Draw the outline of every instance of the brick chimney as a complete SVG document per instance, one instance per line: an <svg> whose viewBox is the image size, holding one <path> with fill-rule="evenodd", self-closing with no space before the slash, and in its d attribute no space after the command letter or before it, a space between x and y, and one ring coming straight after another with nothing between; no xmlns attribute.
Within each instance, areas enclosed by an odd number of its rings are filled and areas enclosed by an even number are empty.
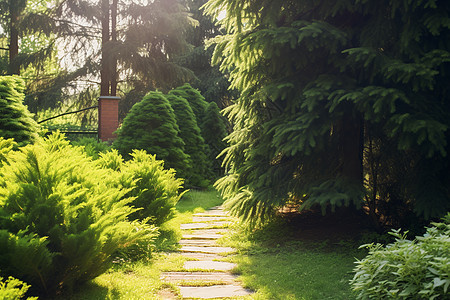
<svg viewBox="0 0 450 300"><path fill-rule="evenodd" d="M100 96L98 106L98 136L101 141L108 142L112 142L116 137L114 133L117 129L119 124L118 115L118 106L120 97L114 96Z"/></svg>

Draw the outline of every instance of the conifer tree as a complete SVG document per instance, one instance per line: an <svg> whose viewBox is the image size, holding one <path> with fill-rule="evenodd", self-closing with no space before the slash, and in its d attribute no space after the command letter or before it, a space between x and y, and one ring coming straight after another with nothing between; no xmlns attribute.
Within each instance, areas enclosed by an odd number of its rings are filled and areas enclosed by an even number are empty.
<svg viewBox="0 0 450 300"><path fill-rule="evenodd" d="M24 87L24 82L19 76L0 76L0 136L4 138L14 138L15 141L21 145L34 142L37 137L38 126L32 117L26 106L23 105L24 93L23 95Z"/></svg>
<svg viewBox="0 0 450 300"><path fill-rule="evenodd" d="M172 94L168 94L167 97L174 111L178 127L179 125L180 132L179 136L183 139L184 145L184 152L190 157L191 163L191 167L186 172L186 185L191 185L199 187L206 187L208 184L208 178L210 174L210 165L208 158L206 145L196 121L194 114L186 99L176 96Z"/></svg>
<svg viewBox="0 0 450 300"><path fill-rule="evenodd" d="M156 154L156 158L165 161L165 167L176 169L178 177L185 177L187 171L190 167L190 161L189 156L185 154L184 149L185 144L179 135L179 130L174 112L167 98L160 92L149 92L141 101L135 104L125 118L121 127L117 132L117 137L112 146L117 149L125 158L129 158L133 149L141 149L146 151L151 154Z"/></svg>
<svg viewBox="0 0 450 300"><path fill-rule="evenodd" d="M212 163L212 168L216 177L223 175L223 170L221 166L221 161L218 157L220 153L224 150L226 146L226 142L224 140L227 135L226 125L223 117L220 112L219 108L215 102L210 102L207 107L204 120L203 121L203 126L204 130L203 135L209 147L209 159Z"/></svg>
<svg viewBox="0 0 450 300"><path fill-rule="evenodd" d="M359 207L367 205L374 220L383 220L393 224L406 216L407 212L412 211L423 217L437 217L450 208L448 149L450 110L448 105L449 90L450 30L448 26L450 6L449 1L313 1L307 2L285 1L209 0L207 10L215 19L225 10L228 15L221 21L227 34L215 39L216 45L213 61L221 64L222 71L230 70L231 87L240 90L241 96L226 112L235 129L228 137L229 145L224 157L229 173L217 183L235 212L250 221L261 221L289 201L299 203L303 209L319 205L326 211L342 205Z"/></svg>
<svg viewBox="0 0 450 300"><path fill-rule="evenodd" d="M171 90L169 93L183 98L187 100L196 118L197 124L201 126L204 118L207 105L208 104L205 99L198 90L193 88L189 83L185 83L185 84L176 88Z"/></svg>

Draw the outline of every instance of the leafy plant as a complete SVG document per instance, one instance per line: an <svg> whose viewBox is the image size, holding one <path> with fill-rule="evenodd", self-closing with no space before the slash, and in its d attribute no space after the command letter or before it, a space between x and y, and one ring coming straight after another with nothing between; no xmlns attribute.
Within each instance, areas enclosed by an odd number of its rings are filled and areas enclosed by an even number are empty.
<svg viewBox="0 0 450 300"><path fill-rule="evenodd" d="M0 267L2 275L7 274L22 279L31 285L34 292L41 294L53 294L72 289L77 285L94 278L107 270L117 251L155 235L153 227L137 221L129 222L127 216L137 211L129 206L133 199L126 196L129 190L118 186L114 176L99 167L86 155L81 147L72 147L62 135L57 133L32 145L25 146L7 156L7 163L0 168L0 252Z"/></svg>
<svg viewBox="0 0 450 300"><path fill-rule="evenodd" d="M139 149L146 150L148 153L156 155L158 159L164 160L166 166L177 170L179 177L183 177L189 167L189 158L184 152L184 143L179 134L179 130L173 110L167 98L160 92L150 92L139 102L134 105L124 120L122 126L117 132L117 137L112 146L116 148L123 157L129 158L133 149Z"/></svg>
<svg viewBox="0 0 450 300"><path fill-rule="evenodd" d="M96 159L98 158L100 153L104 153L110 149L110 146L105 142L100 141L94 138L83 137L76 140L72 142L73 145L78 146L83 146L86 153L88 155Z"/></svg>
<svg viewBox="0 0 450 300"><path fill-rule="evenodd" d="M448 213L441 223L433 223L423 236L417 236L415 240L409 240L397 230L392 231L392 235L396 237L396 241L384 247L380 244L372 244L360 246L369 248L369 254L363 259L358 261L354 276L351 281L352 289L357 295L358 299L384 299L388 298L401 299L450 299L450 213Z"/></svg>
<svg viewBox="0 0 450 300"><path fill-rule="evenodd" d="M3 277L0 277L0 299L7 300L16 300L23 299L30 286L27 284L17 279L10 276L9 278L3 281ZM35 297L28 297L25 299L30 300L36 300L39 298Z"/></svg>
<svg viewBox="0 0 450 300"><path fill-rule="evenodd" d="M200 128L197 124L196 118L187 100L181 97L169 94L166 96L174 111L177 122L180 132L179 136L184 140L184 152L189 156L191 164L189 169L186 172L186 184L201 187L207 187L209 183L207 179L210 172L210 162L207 156L207 146L201 134Z"/></svg>
<svg viewBox="0 0 450 300"><path fill-rule="evenodd" d="M0 76L0 136L7 138L14 138L16 142L22 145L36 141L37 136L38 126L32 117L26 106L23 105L24 94L23 93L25 87L22 79L17 76Z"/></svg>
<svg viewBox="0 0 450 300"><path fill-rule="evenodd" d="M149 154L143 150L134 150L131 154L132 159L124 163L120 171L120 181L121 185L130 191L125 195L134 199L131 204L138 209L130 215L130 219L141 220L149 219L149 223L159 226L174 216L175 205L183 194L179 192L182 187L183 180L175 178L175 173L173 169L168 170L164 169L164 162L156 159L156 156Z"/></svg>

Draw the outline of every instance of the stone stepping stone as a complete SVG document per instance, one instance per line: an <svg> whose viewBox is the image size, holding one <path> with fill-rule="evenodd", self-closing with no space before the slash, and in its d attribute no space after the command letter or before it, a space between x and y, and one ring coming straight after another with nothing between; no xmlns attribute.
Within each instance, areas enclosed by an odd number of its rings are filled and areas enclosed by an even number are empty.
<svg viewBox="0 0 450 300"><path fill-rule="evenodd" d="M227 216L222 217L218 216L193 216L192 221L193 223L204 222L224 221L226 221L230 222L230 218L226 217Z"/></svg>
<svg viewBox="0 0 450 300"><path fill-rule="evenodd" d="M187 252L206 253L216 254L223 253L227 253L237 251L233 248L229 247L212 247L192 246L182 246L180 250L182 252Z"/></svg>
<svg viewBox="0 0 450 300"><path fill-rule="evenodd" d="M217 271L229 271L235 268L237 265L234 263L219 261L186 261L184 265L184 268L188 270L191 269L216 270Z"/></svg>
<svg viewBox="0 0 450 300"><path fill-rule="evenodd" d="M193 252L185 252L180 254L185 257L197 259L202 260L208 260L223 259L223 256L216 254L207 253Z"/></svg>
<svg viewBox="0 0 450 300"><path fill-rule="evenodd" d="M183 246L215 246L217 245L215 240L210 240L212 239L207 240L191 239L184 239L179 241L179 244Z"/></svg>
<svg viewBox="0 0 450 300"><path fill-rule="evenodd" d="M220 281L228 284L232 284L238 276L232 274L220 272L163 272L160 279L172 282L183 281Z"/></svg>
<svg viewBox="0 0 450 300"><path fill-rule="evenodd" d="M209 229L196 229L189 232L186 232L186 234L196 234L200 235L207 234L218 234L222 235L228 232L228 229L226 228L211 228Z"/></svg>
<svg viewBox="0 0 450 300"><path fill-rule="evenodd" d="M196 233L194 234L183 234L182 237L185 240L197 239L204 240L215 240L220 238L224 235L218 234L210 234L206 233L202 234Z"/></svg>
<svg viewBox="0 0 450 300"><path fill-rule="evenodd" d="M218 222L200 223L193 223L181 224L180 227L182 230L197 229L204 229L214 227L220 227L231 224L229 223L231 222L221 221L223 222Z"/></svg>
<svg viewBox="0 0 450 300"><path fill-rule="evenodd" d="M181 294L183 298L198 298L202 299L221 298L225 298L243 296L251 294L251 291L245 289L240 286L236 285L213 285L215 286L197 287L179 287Z"/></svg>

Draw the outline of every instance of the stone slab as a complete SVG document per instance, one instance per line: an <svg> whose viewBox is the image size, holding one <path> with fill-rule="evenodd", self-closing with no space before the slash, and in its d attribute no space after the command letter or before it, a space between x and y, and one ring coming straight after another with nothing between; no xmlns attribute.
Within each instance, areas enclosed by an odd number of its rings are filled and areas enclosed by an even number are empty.
<svg viewBox="0 0 450 300"><path fill-rule="evenodd" d="M194 234L183 234L182 237L183 239L187 239L189 240L193 239L200 240L215 240L220 238L224 235L218 234L212 234L204 233L202 234L196 233Z"/></svg>
<svg viewBox="0 0 450 300"><path fill-rule="evenodd" d="M217 245L215 240L210 240L212 239L207 240L191 239L183 239L179 241L179 244L182 246L215 246Z"/></svg>
<svg viewBox="0 0 450 300"><path fill-rule="evenodd" d="M196 229L185 233L188 234L218 234L222 235L228 232L230 230L227 228L212 228L208 229Z"/></svg>
<svg viewBox="0 0 450 300"><path fill-rule="evenodd" d="M193 223L181 224L180 227L182 230L197 229L204 229L208 228L215 227L225 226L230 224L230 222L220 221L222 222L216 221L218 222L199 223Z"/></svg>
<svg viewBox="0 0 450 300"><path fill-rule="evenodd" d="M208 260L223 259L223 256L216 254L209 253L191 252L184 252L179 254L185 257L197 259L202 260Z"/></svg>
<svg viewBox="0 0 450 300"><path fill-rule="evenodd" d="M193 216L192 221L193 222L195 223L200 222L208 222L221 221L225 221L230 222L230 218L229 218L225 216L221 217L222 216L208 216L204 215L206 216Z"/></svg>
<svg viewBox="0 0 450 300"><path fill-rule="evenodd" d="M210 247L204 246L206 247L198 246L182 246L180 250L182 252L187 252L206 253L217 254L222 253L226 253L233 252L237 251L233 248L229 247Z"/></svg>
<svg viewBox="0 0 450 300"><path fill-rule="evenodd" d="M219 261L186 261L184 265L184 268L188 270L191 269L216 270L217 271L229 271L235 268L237 265L234 263Z"/></svg>
<svg viewBox="0 0 450 300"><path fill-rule="evenodd" d="M236 285L213 285L215 286L197 287L179 287L181 294L183 298L198 298L202 299L221 298L233 297L244 296L251 294L251 291L248 290Z"/></svg>
<svg viewBox="0 0 450 300"><path fill-rule="evenodd" d="M239 276L222 272L163 272L160 279L172 282L183 281L222 281L225 283L234 283L236 278Z"/></svg>

